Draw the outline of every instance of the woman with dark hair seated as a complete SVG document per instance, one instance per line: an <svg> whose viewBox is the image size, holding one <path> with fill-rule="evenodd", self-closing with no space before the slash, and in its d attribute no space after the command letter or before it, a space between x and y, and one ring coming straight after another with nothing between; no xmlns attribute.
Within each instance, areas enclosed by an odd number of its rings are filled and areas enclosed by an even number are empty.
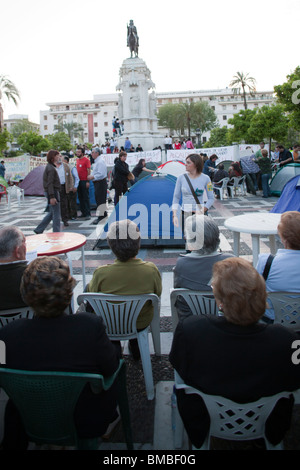
<svg viewBox="0 0 300 470"><path fill-rule="evenodd" d="M198 389L207 394L222 396L239 403L247 403L285 391L294 391L300 387L300 367L292 363L293 343L299 338L297 334L280 325L266 325L259 322L265 310L267 294L264 279L247 260L234 257L217 262L213 268L212 288L219 310L223 311L223 316L203 315L189 317L184 322L179 322L175 332L170 357L170 362L186 384ZM203 401L198 395L187 395L180 389L177 393L178 408L186 430L193 445L199 448L203 443L209 428L210 419ZM266 437L274 445L280 442L290 425L293 403L293 396L288 399L282 399L277 403L266 424Z"/></svg>
<svg viewBox="0 0 300 470"><path fill-rule="evenodd" d="M141 241L140 231L135 223L129 220L122 220L111 224L107 236L108 244L116 258L113 264L103 265L96 269L90 282L86 288L86 292L100 292L109 294L124 295L133 295L153 293L160 297L162 290L162 285L161 276L156 266L151 262L147 262L137 258L140 247ZM137 330L143 330L151 323L153 316L153 308L150 300L144 306L137 320ZM133 339L129 343L134 360L140 358L137 340Z"/></svg>
<svg viewBox="0 0 300 470"><path fill-rule="evenodd" d="M7 368L42 371L87 372L111 376L119 366L119 357L116 349L107 336L102 319L93 314L85 313L73 315L68 315L64 313L72 298L75 280L70 274L69 265L58 257L38 257L27 266L21 282L21 293L25 301L34 311L34 319L19 319L0 329L0 338L6 345ZM92 392L90 386L86 386L80 396L76 406L74 418L80 439L99 437L103 435L111 422L118 418L117 408L116 383L108 390L97 394ZM18 413L10 400L6 408L5 426L5 432L3 444L4 449L27 448L27 439L19 420ZM22 436L22 443L16 442L17 436ZM17 431L17 422L21 427L19 435Z"/></svg>

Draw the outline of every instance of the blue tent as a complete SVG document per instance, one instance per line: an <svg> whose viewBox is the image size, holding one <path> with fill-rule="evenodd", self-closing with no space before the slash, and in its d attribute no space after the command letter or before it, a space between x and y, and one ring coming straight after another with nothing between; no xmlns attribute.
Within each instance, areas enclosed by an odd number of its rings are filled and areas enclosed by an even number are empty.
<svg viewBox="0 0 300 470"><path fill-rule="evenodd" d="M185 243L181 229L174 227L172 220L172 202L176 181L176 177L167 174L165 175L148 176L143 178L131 187L127 193L123 196L108 219L98 240L94 248L99 248L107 246L106 238L108 229L111 223L120 220L128 219L134 221L139 227L141 234L141 247L147 247L162 246L184 247Z"/></svg>
<svg viewBox="0 0 300 470"><path fill-rule="evenodd" d="M280 197L276 205L272 208L270 212L278 213L282 213L288 211L300 211L300 177L298 174L286 183L283 189Z"/></svg>

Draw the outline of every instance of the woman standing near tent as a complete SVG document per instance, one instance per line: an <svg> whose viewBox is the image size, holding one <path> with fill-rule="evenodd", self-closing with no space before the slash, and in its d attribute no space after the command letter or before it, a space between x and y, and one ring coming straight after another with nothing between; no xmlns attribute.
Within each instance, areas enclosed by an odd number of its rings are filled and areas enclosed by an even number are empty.
<svg viewBox="0 0 300 470"><path fill-rule="evenodd" d="M197 154L190 154L186 159L186 173L178 176L175 187L172 204L173 216L173 225L178 228L181 223L182 230L184 230L184 219L189 216L196 213L203 213L207 215L208 210L212 205L214 201L214 196L212 184L210 178L202 172L203 168L203 159ZM177 214L179 206L181 206L181 219L180 222ZM204 202L204 194L206 190L207 200Z"/></svg>
<svg viewBox="0 0 300 470"><path fill-rule="evenodd" d="M53 225L53 232L61 232L60 223L61 218L60 205L60 192L61 186L60 181L57 170L56 165L58 161L61 156L58 150L50 150L47 154L47 161L48 163L44 171L43 178L43 185L45 193L48 203L49 207L49 211L39 225L34 230L35 234L39 234L43 233L46 228L52 219Z"/></svg>

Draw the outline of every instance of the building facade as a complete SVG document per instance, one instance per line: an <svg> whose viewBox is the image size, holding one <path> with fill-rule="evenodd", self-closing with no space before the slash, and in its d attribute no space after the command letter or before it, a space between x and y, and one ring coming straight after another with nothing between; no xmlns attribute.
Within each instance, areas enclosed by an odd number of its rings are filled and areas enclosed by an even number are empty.
<svg viewBox="0 0 300 470"><path fill-rule="evenodd" d="M80 134L74 137L74 144L81 142L102 146L112 135L112 122L114 117L118 117L118 113L119 93L113 94L95 95L93 100L87 101L83 101L48 103L49 110L40 111L40 133L45 137L50 134L57 132L56 127L59 123L77 123L83 129ZM175 92L166 92L156 93L156 103L157 109L165 104L172 103L196 102L200 101L207 102L216 114L219 126L233 127L228 124L228 120L244 108L243 96L239 93L237 89L229 88L224 89L206 90ZM251 95L247 94L247 101L248 109L252 109L261 107L265 105L271 105L274 101L274 91L258 91ZM209 139L210 132L206 132L202 136L203 143ZM163 137L169 130L158 127ZM123 132L126 136L126 127Z"/></svg>

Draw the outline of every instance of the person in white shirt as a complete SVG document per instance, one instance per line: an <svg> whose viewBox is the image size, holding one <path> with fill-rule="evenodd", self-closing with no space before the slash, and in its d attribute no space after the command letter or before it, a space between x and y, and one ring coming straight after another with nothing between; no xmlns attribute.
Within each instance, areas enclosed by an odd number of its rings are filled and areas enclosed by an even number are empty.
<svg viewBox="0 0 300 470"><path fill-rule="evenodd" d="M92 152L92 156L94 160L93 173L87 177L89 180L93 180L95 191L95 196L97 207L96 213L97 217L93 222L94 225L96 225L102 220L107 217L106 205L107 195L107 168L106 164L104 160L101 156L101 152L99 148L94 148Z"/></svg>

